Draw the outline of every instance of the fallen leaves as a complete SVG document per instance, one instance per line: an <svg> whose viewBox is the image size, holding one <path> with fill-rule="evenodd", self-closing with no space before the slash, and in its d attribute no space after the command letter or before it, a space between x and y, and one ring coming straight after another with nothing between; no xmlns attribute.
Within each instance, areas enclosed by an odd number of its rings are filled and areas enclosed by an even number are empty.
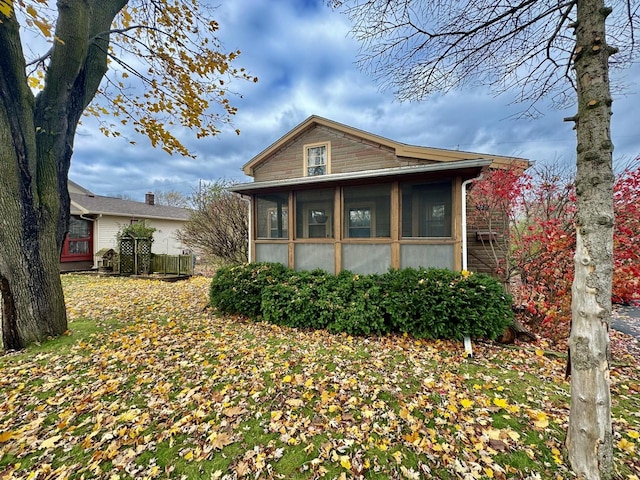
<svg viewBox="0 0 640 480"><path fill-rule="evenodd" d="M232 318L219 318L206 311L207 279L197 278L177 284L119 279L65 276L65 290L72 330L77 319L92 318L103 330L79 341L65 353L55 350L3 358L0 382L0 479L53 478L222 478L434 478L445 476L464 478L522 478L524 468L531 478L569 476L561 454L568 412L568 395L563 362L519 350L506 350L487 344L474 345L474 358L464 359L462 346L454 342L414 340L409 337L359 338L313 331L298 331ZM628 371L616 370L611 378L621 400L637 414L617 419L616 454L620 464L633 471L640 434L637 385Z"/></svg>

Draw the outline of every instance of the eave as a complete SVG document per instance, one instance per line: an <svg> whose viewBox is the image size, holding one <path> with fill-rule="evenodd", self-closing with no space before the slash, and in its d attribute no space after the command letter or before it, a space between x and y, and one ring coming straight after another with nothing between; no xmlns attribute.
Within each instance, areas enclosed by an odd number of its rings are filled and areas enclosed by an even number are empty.
<svg viewBox="0 0 640 480"><path fill-rule="evenodd" d="M364 183L363 181L376 182L395 180L403 180L423 174L453 173L468 178L472 178L478 175L482 169L489 167L493 163L493 159L479 158L467 160L461 160L454 162L433 163L422 165L370 170L355 172L296 178L290 179L247 183L235 185L228 190L236 193L245 194L257 193L280 190L294 189L298 187L326 187L343 184Z"/></svg>

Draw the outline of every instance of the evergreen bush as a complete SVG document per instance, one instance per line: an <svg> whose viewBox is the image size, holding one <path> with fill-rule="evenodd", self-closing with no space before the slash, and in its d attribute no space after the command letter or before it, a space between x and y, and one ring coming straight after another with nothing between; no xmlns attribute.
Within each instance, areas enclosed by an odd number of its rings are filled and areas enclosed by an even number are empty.
<svg viewBox="0 0 640 480"><path fill-rule="evenodd" d="M223 313L230 314L237 314L252 318L261 317L261 296L266 287L280 284L289 271L286 267L278 263L265 263L244 264L224 267L217 270L212 280L210 288L210 304Z"/></svg>
<svg viewBox="0 0 640 480"><path fill-rule="evenodd" d="M211 305L224 313L238 314L280 325L298 328L326 329L334 333L343 332L354 335L383 335L389 333L406 333L418 338L461 339L465 337L496 339L513 322L512 301L498 280L488 275L437 269L414 269L392 270L382 275L361 275L346 271L334 276L322 270L296 272L276 263L255 263L219 269L212 281L210 293Z"/></svg>

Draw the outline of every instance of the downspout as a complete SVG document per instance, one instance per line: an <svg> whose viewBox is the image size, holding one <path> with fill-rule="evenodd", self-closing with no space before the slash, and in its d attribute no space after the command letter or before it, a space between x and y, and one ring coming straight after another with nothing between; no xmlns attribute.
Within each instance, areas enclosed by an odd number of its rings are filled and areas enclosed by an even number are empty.
<svg viewBox="0 0 640 480"><path fill-rule="evenodd" d="M482 178L482 172L478 177L466 180L462 182L461 196L462 214L462 228L461 226L462 234L462 270L465 271L468 269L468 258L467 235L467 205L466 196L467 186L474 181ZM463 340L464 344L465 354L469 357L473 355L471 340L469 336L465 336Z"/></svg>

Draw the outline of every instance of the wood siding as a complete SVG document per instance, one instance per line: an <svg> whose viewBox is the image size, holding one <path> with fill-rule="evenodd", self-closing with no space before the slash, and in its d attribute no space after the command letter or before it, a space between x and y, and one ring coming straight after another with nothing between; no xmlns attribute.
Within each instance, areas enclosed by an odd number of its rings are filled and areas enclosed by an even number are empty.
<svg viewBox="0 0 640 480"><path fill-rule="evenodd" d="M356 172L366 170L390 168L413 165L421 165L434 162L407 158L399 158L391 148L320 125L316 125L275 152L272 156L255 167L254 174L255 182L290 179L304 177L304 145L330 141L331 174Z"/></svg>
<svg viewBox="0 0 640 480"><path fill-rule="evenodd" d="M490 213L484 211L470 201L467 205L467 235L468 267L469 271L486 273L497 276L498 267L503 268L509 246L509 239L508 216L506 212L494 211Z"/></svg>

